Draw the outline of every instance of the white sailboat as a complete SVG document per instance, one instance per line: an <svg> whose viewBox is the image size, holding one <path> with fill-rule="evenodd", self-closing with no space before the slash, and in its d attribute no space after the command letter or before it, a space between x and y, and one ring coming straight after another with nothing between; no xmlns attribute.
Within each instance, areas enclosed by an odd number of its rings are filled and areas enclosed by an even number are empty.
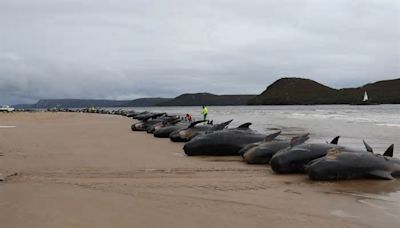
<svg viewBox="0 0 400 228"><path fill-rule="evenodd" d="M371 100L368 95L367 91L365 91L364 94L362 101L356 102L357 103L352 103L352 105L378 105L378 103L373 103L374 101L373 102L374 98L371 102Z"/></svg>
<svg viewBox="0 0 400 228"><path fill-rule="evenodd" d="M368 101L368 96L367 91L365 91L363 101L364 102Z"/></svg>

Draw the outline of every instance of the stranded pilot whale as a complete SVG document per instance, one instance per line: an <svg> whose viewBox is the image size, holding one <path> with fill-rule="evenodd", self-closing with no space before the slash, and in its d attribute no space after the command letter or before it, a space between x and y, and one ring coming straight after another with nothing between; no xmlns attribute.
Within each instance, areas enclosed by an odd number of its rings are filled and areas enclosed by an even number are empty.
<svg viewBox="0 0 400 228"><path fill-rule="evenodd" d="M266 141L271 141L277 137L281 133L279 132L266 136L250 129L249 127L252 123L246 123L234 129L226 129L221 131L217 131L213 133L202 135L195 138L189 142L184 145L184 151L188 156L201 155L223 156L232 155L238 155L239 150L248 144L261 141L264 139Z"/></svg>
<svg viewBox="0 0 400 228"><path fill-rule="evenodd" d="M268 141L264 141L253 147L249 148L246 147L246 151L241 150L239 153L242 154L244 160L249 164L264 164L268 163L273 155L279 151L285 148L292 147L299 145L303 143L309 139L309 133L302 135L294 137L290 140L280 140Z"/></svg>
<svg viewBox="0 0 400 228"><path fill-rule="evenodd" d="M336 148L329 150L326 156L315 160L309 163L306 169L310 178L314 180L336 180L347 179L370 178L368 177L390 180L400 176L400 160L392 157L393 155L393 143L382 156L381 155L370 153L353 153L349 152L344 149Z"/></svg>

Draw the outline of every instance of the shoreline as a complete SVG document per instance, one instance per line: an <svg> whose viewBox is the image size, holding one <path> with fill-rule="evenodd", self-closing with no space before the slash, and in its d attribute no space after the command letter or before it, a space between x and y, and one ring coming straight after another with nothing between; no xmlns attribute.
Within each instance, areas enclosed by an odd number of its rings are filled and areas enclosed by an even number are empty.
<svg viewBox="0 0 400 228"><path fill-rule="evenodd" d="M0 222L7 227L133 227L163 226L214 227L262 227L275 225L281 227L341 227L395 227L400 225L400 219L396 217L400 209L400 196L397 192L400 188L398 181L387 181L366 180L335 182L312 182L302 175L274 175L269 167L245 165L239 157L186 157L182 150L183 144L173 143L168 140L155 138L151 135L141 132L132 132L129 125L134 121L125 117L82 113L44 113L15 113L15 115L0 115L0 125L17 127L9 129L0 129L0 172L5 176L18 172L0 183Z"/></svg>

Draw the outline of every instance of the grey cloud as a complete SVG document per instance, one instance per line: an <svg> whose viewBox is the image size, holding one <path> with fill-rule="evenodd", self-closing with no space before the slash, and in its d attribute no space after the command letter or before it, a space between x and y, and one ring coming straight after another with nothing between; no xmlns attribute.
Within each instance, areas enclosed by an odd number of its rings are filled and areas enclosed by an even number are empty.
<svg viewBox="0 0 400 228"><path fill-rule="evenodd" d="M340 0L336 1L296 0L270 1L259 0L247 1L217 0L197 1L191 0L160 1L54 0L20 1L0 0L0 103L15 103L32 102L41 98L96 98L127 99L145 96L163 96L172 97L184 92L245 93L259 93L270 83L283 76L301 76L311 78L334 87L357 86L367 82L389 78L400 77L400 2L395 0Z"/></svg>

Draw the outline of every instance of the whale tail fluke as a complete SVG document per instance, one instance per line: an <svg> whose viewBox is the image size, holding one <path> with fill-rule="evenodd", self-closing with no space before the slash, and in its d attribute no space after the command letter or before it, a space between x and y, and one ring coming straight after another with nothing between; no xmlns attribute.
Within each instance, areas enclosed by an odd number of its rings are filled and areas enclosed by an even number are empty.
<svg viewBox="0 0 400 228"><path fill-rule="evenodd" d="M264 142L268 142L273 140L282 133L280 132L282 131L278 131L278 132L270 134L271 135L267 135L264 139Z"/></svg>

